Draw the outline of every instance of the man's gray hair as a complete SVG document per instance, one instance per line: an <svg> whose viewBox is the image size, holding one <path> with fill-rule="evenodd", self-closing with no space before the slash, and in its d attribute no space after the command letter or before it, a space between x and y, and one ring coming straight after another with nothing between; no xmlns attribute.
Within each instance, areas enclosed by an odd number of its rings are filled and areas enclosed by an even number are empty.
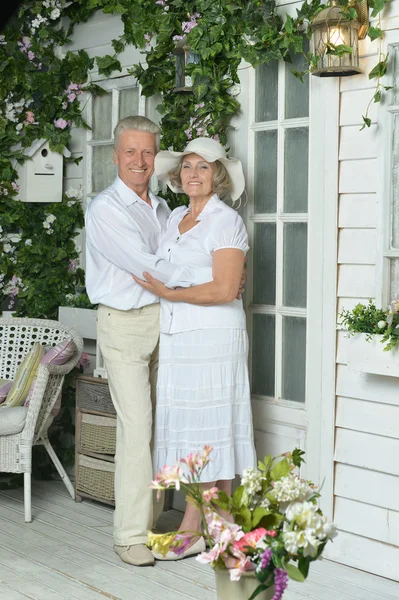
<svg viewBox="0 0 399 600"><path fill-rule="evenodd" d="M132 130L148 132L155 136L156 151L158 152L160 148L160 128L151 120L143 116L130 116L119 120L114 130L114 148L117 149L120 137L125 131Z"/></svg>

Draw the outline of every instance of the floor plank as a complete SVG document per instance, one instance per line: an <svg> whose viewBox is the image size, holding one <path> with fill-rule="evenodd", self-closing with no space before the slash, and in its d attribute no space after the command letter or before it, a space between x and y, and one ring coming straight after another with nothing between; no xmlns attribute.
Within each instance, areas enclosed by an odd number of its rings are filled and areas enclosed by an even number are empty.
<svg viewBox="0 0 399 600"><path fill-rule="evenodd" d="M173 562L157 562L155 568L138 568L122 563L112 549L113 507L90 501L74 503L61 481L33 481L32 486L32 506L33 522L25 525L23 515L23 489L0 491L0 598L6 600L216 600L214 573L211 568L198 562L194 558ZM291 582L283 600L399 600L399 584L324 559L313 564L308 580L303 584ZM162 514L158 528L163 531L174 530L179 524L182 513L172 510Z"/></svg>

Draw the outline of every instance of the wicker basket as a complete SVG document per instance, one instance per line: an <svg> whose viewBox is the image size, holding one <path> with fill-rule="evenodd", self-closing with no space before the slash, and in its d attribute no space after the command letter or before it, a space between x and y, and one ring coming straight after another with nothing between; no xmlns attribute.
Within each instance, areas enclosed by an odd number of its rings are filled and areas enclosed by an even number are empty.
<svg viewBox="0 0 399 600"><path fill-rule="evenodd" d="M82 376L77 378L76 395L77 403L77 407L85 410L116 414L111 398L108 385L108 381L100 378Z"/></svg>
<svg viewBox="0 0 399 600"><path fill-rule="evenodd" d="M95 453L114 455L116 444L116 421L115 417L107 417L85 413L81 413L81 418L79 448L80 452Z"/></svg>
<svg viewBox="0 0 399 600"><path fill-rule="evenodd" d="M115 467L113 463L93 458L83 455L79 455L77 463L76 484L76 490L77 494L99 500L114 505L115 501L114 492L114 475Z"/></svg>

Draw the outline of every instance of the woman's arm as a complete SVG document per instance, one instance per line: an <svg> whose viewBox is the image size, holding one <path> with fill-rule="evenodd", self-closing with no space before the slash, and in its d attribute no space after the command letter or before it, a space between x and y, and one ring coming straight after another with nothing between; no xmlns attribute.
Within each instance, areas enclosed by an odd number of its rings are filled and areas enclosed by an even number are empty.
<svg viewBox="0 0 399 600"><path fill-rule="evenodd" d="M213 279L211 282L187 288L169 289L161 282L155 279L147 273L144 273L145 281L137 278L133 274L134 279L145 288L154 294L169 301L178 302L182 302L204 306L208 306L228 303L233 301L237 296L239 289L244 267L245 255L242 250L235 248L226 248L217 250L213 254L213 263L212 267Z"/></svg>

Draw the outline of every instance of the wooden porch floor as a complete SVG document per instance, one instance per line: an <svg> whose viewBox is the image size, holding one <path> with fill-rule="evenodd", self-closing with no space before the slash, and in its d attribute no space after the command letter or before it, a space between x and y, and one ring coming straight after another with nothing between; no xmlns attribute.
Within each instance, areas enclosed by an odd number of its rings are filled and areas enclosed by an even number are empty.
<svg viewBox="0 0 399 600"><path fill-rule="evenodd" d="M214 577L211 569L198 563L194 558L176 562L157 562L155 567L135 568L122 563L112 549L112 510L106 506L88 501L74 503L61 482L33 482L32 508L34 521L25 525L23 518L23 489L0 491L0 600L216 600ZM399 584L327 561L318 561L314 566L307 582L302 584L291 583L284 600L399 600ZM179 519L178 511L168 511L162 515L161 528L167 530L175 527Z"/></svg>

